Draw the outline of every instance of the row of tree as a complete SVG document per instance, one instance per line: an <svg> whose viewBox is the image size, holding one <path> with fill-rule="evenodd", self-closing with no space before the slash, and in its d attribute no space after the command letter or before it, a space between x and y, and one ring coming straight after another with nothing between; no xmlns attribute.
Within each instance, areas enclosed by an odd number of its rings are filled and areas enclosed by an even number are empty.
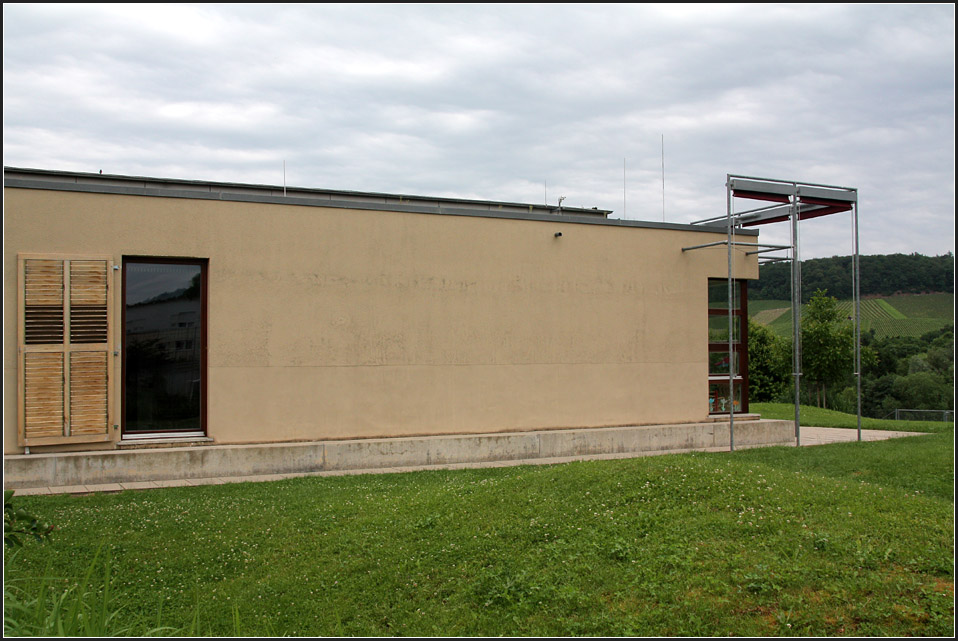
<svg viewBox="0 0 958 641"><path fill-rule="evenodd" d="M862 296L884 296L907 293L954 292L954 254L950 253L940 256L930 257L915 253L907 255L903 254L860 256L860 292ZM801 263L803 303L807 303L817 290L826 290L841 299L853 298L852 256L806 260ZM749 283L749 298L755 300L791 300L791 265L787 263L773 263L762 266L761 279Z"/></svg>
<svg viewBox="0 0 958 641"><path fill-rule="evenodd" d="M862 414L881 419L898 409L954 410L954 327L950 326L919 337L890 337L876 338L873 331L862 334ZM851 323L837 308L837 299L818 289L812 296L803 314L801 330L802 371L801 402L852 413L857 411L857 394L854 373L854 331ZM792 363L793 354L791 340L777 336L767 328L750 321L748 338L749 374L749 397L754 402L793 402Z"/></svg>

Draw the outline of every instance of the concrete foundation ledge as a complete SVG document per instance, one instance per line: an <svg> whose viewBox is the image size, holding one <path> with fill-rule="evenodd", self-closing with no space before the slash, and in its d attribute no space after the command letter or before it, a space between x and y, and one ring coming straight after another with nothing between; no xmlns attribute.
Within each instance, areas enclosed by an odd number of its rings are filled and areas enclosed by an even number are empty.
<svg viewBox="0 0 958 641"><path fill-rule="evenodd" d="M525 460L632 453L639 455L657 452L700 450L730 447L729 422L723 422L604 428L592 428L489 434L242 445L212 445L147 449L19 455L4 456L4 488L17 489L267 475ZM761 445L785 445L794 443L794 423L771 419L735 422L735 447L753 447Z"/></svg>

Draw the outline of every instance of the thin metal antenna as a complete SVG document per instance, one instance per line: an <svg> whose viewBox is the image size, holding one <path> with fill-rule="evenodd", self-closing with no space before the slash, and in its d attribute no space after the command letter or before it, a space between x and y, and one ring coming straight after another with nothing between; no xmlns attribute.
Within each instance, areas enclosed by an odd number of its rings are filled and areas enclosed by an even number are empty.
<svg viewBox="0 0 958 641"><path fill-rule="evenodd" d="M284 158L283 163L283 194L285 198L286 196L286 162Z"/></svg>
<svg viewBox="0 0 958 641"><path fill-rule="evenodd" d="M544 204L548 204L547 180L544 180Z"/></svg>
<svg viewBox="0 0 958 641"><path fill-rule="evenodd" d="M626 160L627 159L623 158L623 218L627 218L626 195Z"/></svg>
<svg viewBox="0 0 958 641"><path fill-rule="evenodd" d="M664 134L661 134L661 163L662 185L662 221L665 222L665 175L664 152Z"/></svg>

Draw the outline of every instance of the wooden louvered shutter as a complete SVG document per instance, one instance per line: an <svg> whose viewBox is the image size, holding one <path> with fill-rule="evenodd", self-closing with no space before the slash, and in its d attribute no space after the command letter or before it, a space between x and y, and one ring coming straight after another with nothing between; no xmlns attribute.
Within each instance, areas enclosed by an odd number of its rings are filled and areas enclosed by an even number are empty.
<svg viewBox="0 0 958 641"><path fill-rule="evenodd" d="M108 257L73 257L21 255L19 260L20 323L19 340L19 444L25 446L110 440L112 420L111 402L112 324L112 259Z"/></svg>

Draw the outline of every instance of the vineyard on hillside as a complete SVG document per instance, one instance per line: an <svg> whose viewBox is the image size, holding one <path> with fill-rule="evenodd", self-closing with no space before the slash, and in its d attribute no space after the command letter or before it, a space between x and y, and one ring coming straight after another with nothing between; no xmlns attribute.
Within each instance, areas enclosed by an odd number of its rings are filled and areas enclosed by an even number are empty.
<svg viewBox="0 0 958 641"><path fill-rule="evenodd" d="M865 299L860 302L863 333L874 329L875 337L905 336L918 337L926 333L954 324L954 294L930 294L899 295ZM792 332L791 324L790 300L749 300L749 315L754 322L767 327L779 336L790 337ZM838 307L849 319L853 317L852 300L838 302Z"/></svg>

